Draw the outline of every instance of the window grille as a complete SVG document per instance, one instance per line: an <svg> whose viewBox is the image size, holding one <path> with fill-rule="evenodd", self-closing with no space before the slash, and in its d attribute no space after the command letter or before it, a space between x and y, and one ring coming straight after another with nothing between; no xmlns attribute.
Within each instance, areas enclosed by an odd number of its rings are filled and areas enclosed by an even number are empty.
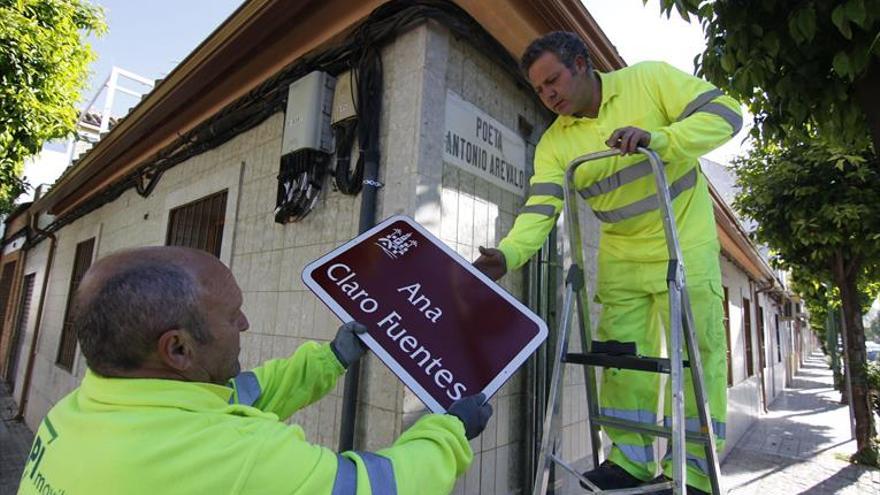
<svg viewBox="0 0 880 495"><path fill-rule="evenodd" d="M73 327L73 303L75 294L82 279L92 262L95 239L92 238L77 244L74 262L68 294L63 326L56 360L56 364L68 371L72 371L76 348L76 336Z"/></svg>
<svg viewBox="0 0 880 495"><path fill-rule="evenodd" d="M219 258L221 249L225 217L227 191L224 190L171 210L166 239L166 245L187 247L204 250Z"/></svg>

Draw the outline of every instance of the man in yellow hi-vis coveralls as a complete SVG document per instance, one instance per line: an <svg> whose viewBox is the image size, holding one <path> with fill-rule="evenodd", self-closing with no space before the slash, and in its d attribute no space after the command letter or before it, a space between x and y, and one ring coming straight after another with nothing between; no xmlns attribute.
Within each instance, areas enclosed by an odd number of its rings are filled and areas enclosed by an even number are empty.
<svg viewBox="0 0 880 495"><path fill-rule="evenodd" d="M366 352L356 334L367 330L355 322L344 324L330 344L306 342L287 359L271 360L250 372L239 372L240 334L250 325L241 310L242 294L228 268L210 254L186 248L149 247L123 251L101 259L88 271L77 291L75 328L89 368L80 386L51 409L38 429L19 487L19 494L63 495L94 494L154 495L159 494L398 494L449 493L456 479L467 470L474 456L467 440L480 434L492 412L481 395L464 398L450 406L449 414L430 414L421 418L390 447L376 452L336 452L307 442L302 427L281 422L330 391L345 368Z"/></svg>
<svg viewBox="0 0 880 495"><path fill-rule="evenodd" d="M666 275L668 254L650 166L642 154L634 154L637 147L651 147L664 160L681 244L712 417L719 448L724 445L726 412L726 341L723 329L722 296L718 243L710 194L696 158L729 140L742 126L738 103L710 84L661 62L646 62L609 73L593 71L585 44L574 33L554 32L533 41L522 56L522 66L542 102L558 116L539 141L535 154L535 173L530 182L530 196L510 231L496 249L480 248L481 255L473 264L494 280L519 267L541 247L563 207L563 182L566 165L577 156L611 147L620 148L622 155L592 162L579 168L575 179L578 192L589 203L602 223L598 263L597 297L603 305L597 339L635 342L641 355L659 356L668 314ZM651 436L607 428L613 446L608 461L585 475L603 489L634 487L653 478L659 461L669 474L672 458L655 459ZM602 414L645 423L657 423L659 375L637 371L606 369L603 376L599 403ZM709 491L708 470L702 446L687 444L688 490ZM685 374L687 429L695 430L699 423L689 372ZM664 422L671 422L667 400Z"/></svg>

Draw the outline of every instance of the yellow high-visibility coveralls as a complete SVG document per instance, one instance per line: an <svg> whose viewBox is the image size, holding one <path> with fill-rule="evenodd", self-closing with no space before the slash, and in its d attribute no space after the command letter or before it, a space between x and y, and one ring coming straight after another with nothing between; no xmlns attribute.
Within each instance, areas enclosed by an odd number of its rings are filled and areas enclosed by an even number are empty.
<svg viewBox="0 0 880 495"><path fill-rule="evenodd" d="M543 135L535 151L535 173L530 182L530 195L508 235L499 244L510 270L520 267L541 247L563 206L564 171L571 160L585 153L607 149L606 141L617 128L635 126L651 133L650 147L664 160L683 255L712 416L719 449L723 448L726 416L726 339L723 328L722 295L718 243L711 198L697 158L732 138L743 125L738 103L705 81L660 62L644 62L608 74L600 73L602 98L597 119L560 115ZM598 261L597 299L603 304L598 340L634 341L642 355L660 355L662 330L669 327L666 277L668 253L650 165L642 154L591 161L578 169L574 184L602 222ZM600 396L601 411L604 415L657 424L659 374L609 369L603 375ZM641 480L652 479L657 467L650 436L608 428L607 432L614 444L609 458ZM706 458L701 445L687 444L688 483L709 492ZM685 373L687 429L695 430L699 425L689 372ZM670 400L666 400L665 422L669 423ZM671 472L670 457L663 462L666 473Z"/></svg>
<svg viewBox="0 0 880 495"><path fill-rule="evenodd" d="M443 494L451 492L456 478L470 466L473 455L461 421L454 416L434 414L424 416L398 438L392 447L374 453L349 451L339 455L329 449L306 442L302 427L280 422L331 390L344 369L327 344L305 343L289 358L269 361L250 372L241 373L229 387L211 384L157 379L104 378L88 370L81 385L51 409L38 429L18 493L50 495L104 494L148 495L163 494ZM334 428L333 417L320 421L324 428Z"/></svg>

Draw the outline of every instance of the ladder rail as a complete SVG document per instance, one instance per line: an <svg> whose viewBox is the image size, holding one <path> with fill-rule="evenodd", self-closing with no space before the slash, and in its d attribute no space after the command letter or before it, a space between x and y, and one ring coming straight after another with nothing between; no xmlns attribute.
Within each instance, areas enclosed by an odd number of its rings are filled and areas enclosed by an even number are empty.
<svg viewBox="0 0 880 495"><path fill-rule="evenodd" d="M716 439L708 402L704 388L705 382L700 353L698 343L691 339L687 341L689 358L692 364L692 373L694 377L694 385L695 399L701 424L705 426L709 442L705 445L706 458L710 472L710 481L712 485L713 493L723 493L720 481L721 476L720 463L717 452ZM684 287L682 293L685 310L684 315L685 323L690 329L695 329L688 292Z"/></svg>
<svg viewBox="0 0 880 495"><path fill-rule="evenodd" d="M555 449L555 445L551 447L551 442L556 442L556 438L552 434L554 423L559 420L559 400L560 396L559 389L564 371L562 364L562 358L567 347L572 311L572 302L575 290L570 281L566 283L567 287L563 305L563 312L560 324L560 333L557 338L556 346L547 403L549 414L545 414L536 474L533 490L534 495L539 495L546 492L549 481L549 473L550 465L548 458L551 452Z"/></svg>
<svg viewBox="0 0 880 495"><path fill-rule="evenodd" d="M565 222L569 239L570 253L573 265L579 267L582 274L585 265L579 219L579 215L575 182L575 173L579 165L587 161L598 159L616 154L616 150L606 150L578 157L570 163L566 171L563 185ZM580 332L580 341L581 352L585 354L591 351L592 335L592 327L589 315L589 302L585 282L577 292L578 321ZM596 373L592 366L583 366L585 390L588 406L588 417L594 417L599 415L598 401L589 399L598 397ZM589 425L591 443L590 447L595 467L600 464L603 451L600 428L591 421Z"/></svg>
<svg viewBox="0 0 880 495"><path fill-rule="evenodd" d="M721 493L720 480L720 470L716 447L714 429L704 388L705 382L699 347L695 337L695 328L692 309L687 291L686 276L680 244L678 238L671 197L668 189L665 171L662 163L654 151L644 148L638 150L646 155L651 165L656 186L670 260L670 272L668 277L670 302L674 288L680 305L679 312L673 312L670 304L670 318L676 314L681 316L680 320L671 324L674 329L677 324L684 332L672 332L672 352L681 353L681 341L676 342L676 336L685 336L689 360L692 364L691 369L695 400L701 424L704 426L709 441L706 447L706 458L710 470L709 477L714 493ZM676 388L673 383L673 408L681 408L681 418L684 422L683 403L683 387ZM674 469L677 473L685 467L673 459ZM681 359L676 359L673 355L674 364L681 365ZM675 398L675 391L681 393L680 400ZM686 429L682 423L682 435Z"/></svg>
<svg viewBox="0 0 880 495"><path fill-rule="evenodd" d="M666 438L672 438L672 428L647 423L643 423L607 416L598 416L591 419L600 425L633 431ZM686 431L686 441L692 443L706 444L709 440L705 433Z"/></svg>

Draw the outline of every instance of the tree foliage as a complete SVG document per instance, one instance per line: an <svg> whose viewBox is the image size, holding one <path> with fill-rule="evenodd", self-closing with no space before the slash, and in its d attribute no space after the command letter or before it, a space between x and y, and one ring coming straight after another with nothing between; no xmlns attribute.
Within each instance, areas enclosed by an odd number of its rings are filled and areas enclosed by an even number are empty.
<svg viewBox="0 0 880 495"><path fill-rule="evenodd" d="M771 144L756 147L750 155L734 161L740 192L734 206L747 216L758 220L756 235L761 242L765 242L775 249L783 266L791 268L801 267L816 275L817 280L831 280L830 260L841 250L865 267L866 283L880 261L880 164L873 153L850 154L840 150L830 150L820 143L803 143L782 147Z"/></svg>
<svg viewBox="0 0 880 495"><path fill-rule="evenodd" d="M67 136L73 132L77 117L76 105L86 82L88 65L94 58L94 53L84 40L89 33L103 34L105 27L101 10L81 0L0 0L0 214L10 211L15 198L24 191L25 185L20 177L25 159L39 152L46 141Z"/></svg>
<svg viewBox="0 0 880 495"><path fill-rule="evenodd" d="M701 75L746 103L757 121L752 133L763 138L809 137L851 149L864 149L870 138L868 121L874 135L874 147L880 150L880 99L875 91L880 84L880 0L804 0L797 2L782 0L659 0L667 16L674 7L686 19L693 13L701 20L707 42L706 51L697 59Z"/></svg>

